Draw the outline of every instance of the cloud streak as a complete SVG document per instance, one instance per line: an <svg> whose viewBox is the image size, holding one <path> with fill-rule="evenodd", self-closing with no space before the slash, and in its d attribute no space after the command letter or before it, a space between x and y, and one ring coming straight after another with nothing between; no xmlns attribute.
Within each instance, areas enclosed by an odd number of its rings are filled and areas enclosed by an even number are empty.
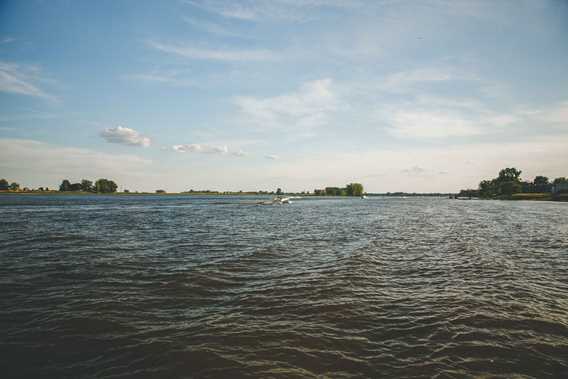
<svg viewBox="0 0 568 379"><path fill-rule="evenodd" d="M187 44L182 44L164 43L156 41L148 41L147 44L152 48L159 51L189 59L196 60L208 60L226 62L239 62L262 61L271 61L277 58L275 53L269 50L247 50L225 49L218 49L202 48Z"/></svg>
<svg viewBox="0 0 568 379"><path fill-rule="evenodd" d="M24 66L12 63L4 62L0 62L0 92L16 94L53 100L56 99L39 88L35 82L39 80L39 69L34 67Z"/></svg>
<svg viewBox="0 0 568 379"><path fill-rule="evenodd" d="M337 0L249 0L242 2L219 0L204 0L200 1L186 0L185 3L226 18L244 21L253 21L257 22L270 20L297 21L303 21L315 17L314 10L325 8L347 9L359 7L362 3L356 0L347 1Z"/></svg>

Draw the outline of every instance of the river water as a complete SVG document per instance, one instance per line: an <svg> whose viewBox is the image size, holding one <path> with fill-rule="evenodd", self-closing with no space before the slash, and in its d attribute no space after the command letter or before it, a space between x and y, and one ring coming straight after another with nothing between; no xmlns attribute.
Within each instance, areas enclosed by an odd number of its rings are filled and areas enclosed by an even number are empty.
<svg viewBox="0 0 568 379"><path fill-rule="evenodd" d="M533 202L463 201L427 198L312 199L297 201L290 205L264 206L249 204L251 198L168 196L8 196L0 196L0 375L5 378L312 378L475 377L568 378L568 203Z"/></svg>

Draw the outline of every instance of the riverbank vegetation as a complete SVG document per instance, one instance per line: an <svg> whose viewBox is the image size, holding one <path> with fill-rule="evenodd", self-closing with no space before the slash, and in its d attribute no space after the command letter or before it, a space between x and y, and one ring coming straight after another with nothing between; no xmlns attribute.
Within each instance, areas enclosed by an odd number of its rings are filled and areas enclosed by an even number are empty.
<svg viewBox="0 0 568 379"><path fill-rule="evenodd" d="M315 189L312 195L319 196L362 196L364 193L364 188L362 184L358 183L351 183L346 185L346 186L342 188L336 187L326 187L323 189Z"/></svg>
<svg viewBox="0 0 568 379"><path fill-rule="evenodd" d="M560 177L550 181L548 177L538 175L531 181L521 179L522 171L515 168L506 168L501 170L496 178L483 180L479 184L478 189L469 189L461 190L457 196L459 198L472 198L493 199L516 200L545 200L568 201L568 179L565 177Z"/></svg>

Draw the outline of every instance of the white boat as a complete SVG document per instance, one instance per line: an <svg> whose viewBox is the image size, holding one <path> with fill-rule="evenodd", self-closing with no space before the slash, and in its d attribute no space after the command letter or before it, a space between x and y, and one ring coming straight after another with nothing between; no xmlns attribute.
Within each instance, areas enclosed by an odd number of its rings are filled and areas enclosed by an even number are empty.
<svg viewBox="0 0 568 379"><path fill-rule="evenodd" d="M261 201L256 204L262 205L266 205L283 204L291 204L294 197L284 197L277 196L272 199L273 200Z"/></svg>
<svg viewBox="0 0 568 379"><path fill-rule="evenodd" d="M361 198L362 199L366 199L369 198L365 195L362 195Z"/></svg>

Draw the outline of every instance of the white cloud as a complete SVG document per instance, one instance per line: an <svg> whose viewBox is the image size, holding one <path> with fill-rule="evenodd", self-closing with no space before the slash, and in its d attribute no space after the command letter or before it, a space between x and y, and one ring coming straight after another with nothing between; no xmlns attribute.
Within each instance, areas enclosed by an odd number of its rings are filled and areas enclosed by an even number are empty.
<svg viewBox="0 0 568 379"><path fill-rule="evenodd" d="M458 115L440 111L400 110L394 113L391 117L391 128L387 130L393 135L399 137L422 138L434 138L457 137L471 136L481 133L479 127L473 122Z"/></svg>
<svg viewBox="0 0 568 379"><path fill-rule="evenodd" d="M129 128L120 126L113 128L108 128L104 130L99 135L109 143L114 143L133 146L139 146L146 147L150 146L151 142L150 138L142 136L136 130Z"/></svg>
<svg viewBox="0 0 568 379"><path fill-rule="evenodd" d="M271 50L246 50L224 49L212 49L197 47L189 45L174 44L170 44L153 41L149 41L148 45L155 49L166 53L180 56L186 58L198 60L209 60L233 62L244 61L267 61L276 59L276 55Z"/></svg>
<svg viewBox="0 0 568 379"><path fill-rule="evenodd" d="M239 157L244 157L248 155L248 153L247 153L242 150L237 150L239 151L235 151L231 153L233 155Z"/></svg>
<svg viewBox="0 0 568 379"><path fill-rule="evenodd" d="M39 81L39 69L35 67L23 66L16 64L4 62L0 62L0 92L4 92L37 97L54 100L54 97L46 93L41 89L37 85L35 82Z"/></svg>
<svg viewBox="0 0 568 379"><path fill-rule="evenodd" d="M191 152L195 153L216 154L227 154L229 150L227 146L216 146L204 144L182 144L178 145L171 146L173 150L181 153Z"/></svg>
<svg viewBox="0 0 568 379"><path fill-rule="evenodd" d="M279 156L271 154L267 154L269 155L265 155L265 158L271 160L278 160L279 158Z"/></svg>
<svg viewBox="0 0 568 379"><path fill-rule="evenodd" d="M244 122L267 128L286 128L309 129L326 124L333 112L339 110L340 106L333 87L332 79L322 79L305 83L295 92L274 97L262 98L241 96L236 98L235 102L244 118Z"/></svg>
<svg viewBox="0 0 568 379"><path fill-rule="evenodd" d="M508 112L498 112L489 108L480 101L468 98L457 98L427 95L418 95L412 101L408 101L398 104L377 106L379 116L389 127L386 132L394 136L404 138L428 138L433 139L451 137L463 137L499 133L505 128L521 123L527 119L518 110L512 110Z"/></svg>

